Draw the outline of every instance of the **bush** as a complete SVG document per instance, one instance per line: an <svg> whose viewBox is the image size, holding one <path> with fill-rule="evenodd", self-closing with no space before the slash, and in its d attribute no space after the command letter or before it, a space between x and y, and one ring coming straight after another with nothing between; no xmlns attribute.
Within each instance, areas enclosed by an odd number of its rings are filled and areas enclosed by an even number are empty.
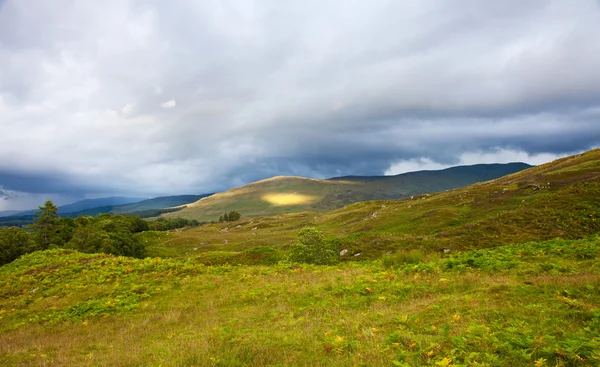
<svg viewBox="0 0 600 367"><path fill-rule="evenodd" d="M326 265L333 264L339 261L339 257L336 245L337 241L333 240L329 240L320 232L313 228L304 228L298 232L298 241L292 245L288 258L289 261L299 263L304 263L320 265Z"/></svg>

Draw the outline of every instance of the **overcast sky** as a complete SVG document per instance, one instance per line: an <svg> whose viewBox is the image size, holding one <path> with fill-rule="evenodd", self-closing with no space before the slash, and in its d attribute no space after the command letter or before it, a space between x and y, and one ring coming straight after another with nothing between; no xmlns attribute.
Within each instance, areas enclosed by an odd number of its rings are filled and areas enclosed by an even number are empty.
<svg viewBox="0 0 600 367"><path fill-rule="evenodd" d="M146 196L217 191L275 175L298 175L320 178L344 175L379 175L465 164L518 161L535 164L600 146L600 3L596 0L558 1L403 0L382 1L320 0L200 1L118 0L90 1L0 0L0 210L32 208L51 198L60 204L80 198L113 195Z"/></svg>

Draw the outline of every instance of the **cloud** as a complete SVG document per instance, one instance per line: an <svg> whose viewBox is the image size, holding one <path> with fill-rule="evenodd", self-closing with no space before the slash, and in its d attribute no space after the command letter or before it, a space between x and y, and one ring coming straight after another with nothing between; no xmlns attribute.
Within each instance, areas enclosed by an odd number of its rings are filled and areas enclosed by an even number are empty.
<svg viewBox="0 0 600 367"><path fill-rule="evenodd" d="M121 111L124 115L128 115L132 113L133 111L133 105L131 104L126 104L121 110Z"/></svg>
<svg viewBox="0 0 600 367"><path fill-rule="evenodd" d="M166 101L160 104L160 105L163 109L167 109L174 108L176 105L176 101L173 99Z"/></svg>
<svg viewBox="0 0 600 367"><path fill-rule="evenodd" d="M99 5L92 2L74 6L68 1L25 0L3 2L0 9L0 184L19 192L87 195L100 192L139 196L216 191L274 175L290 174L319 177L392 173L420 167L438 167L503 158L534 161L578 152L600 145L600 42L589 35L600 34L600 5L594 0L571 2L552 0L485 2L473 0L350 1L258 2L233 1L228 3L183 1L168 5L154 0L108 0Z"/></svg>
<svg viewBox="0 0 600 367"><path fill-rule="evenodd" d="M547 153L532 155L522 151L500 149L495 151L473 152L466 152L461 154L457 163L449 164L438 163L430 158L422 157L399 161L391 164L389 168L385 171L385 175L395 175L403 173L424 170L438 170L448 168L455 165L472 165L486 163L504 163L523 162L533 165L537 165L550 162L561 157L562 155L551 154Z"/></svg>

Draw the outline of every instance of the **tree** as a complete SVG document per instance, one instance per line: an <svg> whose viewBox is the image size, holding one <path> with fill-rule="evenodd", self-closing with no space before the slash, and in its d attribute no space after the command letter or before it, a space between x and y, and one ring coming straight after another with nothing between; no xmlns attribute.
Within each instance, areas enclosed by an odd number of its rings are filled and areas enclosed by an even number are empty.
<svg viewBox="0 0 600 367"><path fill-rule="evenodd" d="M60 219L57 214L58 209L51 200L47 200L44 205L39 207L40 210L35 212L36 216L31 227L35 233L36 241L40 248L41 249L48 249L51 244L55 244L58 239L58 233L60 225Z"/></svg>
<svg viewBox="0 0 600 367"><path fill-rule="evenodd" d="M35 247L32 242L30 237L26 231L20 228L14 227L10 227L5 229L0 229L0 265L3 265L13 261L22 255L31 252L35 250Z"/></svg>
<svg viewBox="0 0 600 367"><path fill-rule="evenodd" d="M219 217L219 222L230 222L239 220L241 218L241 214L236 211L230 211L229 213L225 212L224 214Z"/></svg>
<svg viewBox="0 0 600 367"><path fill-rule="evenodd" d="M114 247L109 235L107 232L89 225L77 228L74 233L72 238L68 244L68 247L75 249L81 252L90 253L105 253L118 254L118 250Z"/></svg>
<svg viewBox="0 0 600 367"><path fill-rule="evenodd" d="M241 214L236 211L230 211L228 215L229 221L236 221L240 219L241 218Z"/></svg>
<svg viewBox="0 0 600 367"><path fill-rule="evenodd" d="M301 229L298 233L298 242L294 243L291 248L288 259L292 262L305 263L320 265L324 265L333 264L339 261L339 257L337 252L336 243L337 242L328 240L322 233L314 228L309 227Z"/></svg>

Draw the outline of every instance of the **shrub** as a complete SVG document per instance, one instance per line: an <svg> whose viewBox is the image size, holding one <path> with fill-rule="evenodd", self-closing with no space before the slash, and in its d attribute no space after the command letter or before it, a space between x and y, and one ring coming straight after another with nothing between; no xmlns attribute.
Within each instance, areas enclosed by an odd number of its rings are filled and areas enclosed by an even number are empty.
<svg viewBox="0 0 600 367"><path fill-rule="evenodd" d="M339 261L339 257L336 246L337 241L333 240L329 240L319 231L313 228L308 227L300 230L298 234L298 242L294 243L291 248L289 253L288 260L292 262L313 264L320 265L326 265L333 264Z"/></svg>

